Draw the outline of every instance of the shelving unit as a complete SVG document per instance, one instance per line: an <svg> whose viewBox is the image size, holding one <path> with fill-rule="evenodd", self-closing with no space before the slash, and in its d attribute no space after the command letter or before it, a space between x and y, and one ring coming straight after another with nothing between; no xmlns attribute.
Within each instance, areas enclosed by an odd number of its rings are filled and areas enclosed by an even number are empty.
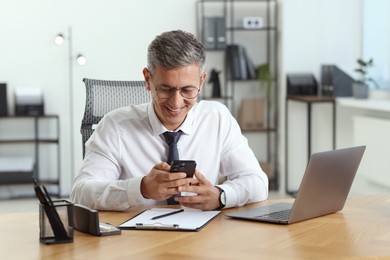
<svg viewBox="0 0 390 260"><path fill-rule="evenodd" d="M0 167L0 185L21 184L32 184L34 177L42 184L49 185L53 185L57 187L57 191L54 195L60 196L61 192L60 187L60 160L59 137L59 117L56 115L46 115L42 116L0 116L1 125L0 132L0 158L3 163ZM56 177L40 177L40 167L43 160L53 160L54 157L56 161ZM55 145L56 156L48 152L48 158L42 158L41 153L41 148L45 145ZM50 135L46 133L42 137L41 125L44 121L48 123L43 126L51 126L50 131L55 133ZM33 166L27 168L23 165L17 166L11 163L31 164L29 157L31 157ZM27 129L20 129L22 127Z"/></svg>
<svg viewBox="0 0 390 260"><path fill-rule="evenodd" d="M269 169L267 173L270 181L270 189L275 190L279 185L278 152L278 71L277 26L277 0L198 0L197 5L197 29L198 37L204 42L207 52L207 68L208 73L214 68L219 71L222 95L218 98L212 97L207 84L203 89L201 98L217 100L225 104L236 118L239 119L239 109L241 101L246 98L263 98L265 102L264 108L265 112L263 126L246 129L242 127L244 135L260 135L264 142L257 145L261 147L261 159L262 165L266 164ZM264 89L260 88L260 80L256 77L239 79L231 76L230 67L227 57L227 46L239 45L244 47L248 57L256 67L263 64L267 64L273 79L266 85L270 90L269 96ZM225 46L219 43L213 48L209 45L206 31L210 28L209 17L218 17L225 21L224 32L214 32L216 41L222 39L217 37L225 36ZM263 24L256 28L248 28L243 26L243 19L250 17L261 17ZM215 26L214 30L221 29L220 26ZM250 142L251 147L255 145Z"/></svg>

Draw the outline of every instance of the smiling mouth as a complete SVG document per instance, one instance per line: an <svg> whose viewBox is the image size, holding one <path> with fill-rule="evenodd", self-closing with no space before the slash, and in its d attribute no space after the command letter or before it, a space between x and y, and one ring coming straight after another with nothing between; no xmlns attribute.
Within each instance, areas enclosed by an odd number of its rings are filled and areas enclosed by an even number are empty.
<svg viewBox="0 0 390 260"><path fill-rule="evenodd" d="M169 107L165 107L171 112L177 113L180 112L184 107L184 106L177 109L173 109Z"/></svg>

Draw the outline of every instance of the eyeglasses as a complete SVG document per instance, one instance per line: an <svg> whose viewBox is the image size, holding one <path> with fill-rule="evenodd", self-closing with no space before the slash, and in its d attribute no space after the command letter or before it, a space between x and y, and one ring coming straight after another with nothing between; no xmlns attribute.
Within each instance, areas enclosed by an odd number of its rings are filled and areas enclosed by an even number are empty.
<svg viewBox="0 0 390 260"><path fill-rule="evenodd" d="M184 98L189 99L193 99L197 97L199 93L199 89L195 87L190 86L186 87L179 88L175 88L164 86L160 86L162 87L155 87L157 94L160 99L167 99L173 96L176 92L177 91L179 91L180 95Z"/></svg>
<svg viewBox="0 0 390 260"><path fill-rule="evenodd" d="M188 86L180 88L174 88L166 86L163 86L157 87L155 83L154 82L153 77L151 77L153 84L155 87L157 94L160 99L167 99L171 97L178 91L183 98L188 99L192 99L196 98L199 94L199 89L195 87L191 86Z"/></svg>

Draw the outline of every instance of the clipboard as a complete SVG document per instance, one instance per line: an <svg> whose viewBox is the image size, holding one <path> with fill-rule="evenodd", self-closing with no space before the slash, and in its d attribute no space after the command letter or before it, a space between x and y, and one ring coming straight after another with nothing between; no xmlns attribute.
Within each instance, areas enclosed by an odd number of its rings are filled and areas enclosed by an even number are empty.
<svg viewBox="0 0 390 260"><path fill-rule="evenodd" d="M151 208L143 211L137 215L131 218L118 226L119 229L130 230L159 230L182 231L198 231L206 225L222 211L205 211L190 209L187 208L183 211L177 214L170 215L159 219L152 220L152 218L158 216L172 212L177 211L177 209L171 208Z"/></svg>

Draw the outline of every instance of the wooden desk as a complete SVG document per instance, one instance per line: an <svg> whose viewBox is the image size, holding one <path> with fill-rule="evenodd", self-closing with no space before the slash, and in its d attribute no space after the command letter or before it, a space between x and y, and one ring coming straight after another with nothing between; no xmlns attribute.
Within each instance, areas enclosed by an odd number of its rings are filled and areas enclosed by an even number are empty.
<svg viewBox="0 0 390 260"><path fill-rule="evenodd" d="M124 230L121 235L104 237L95 237L75 231L74 243L54 245L39 244L38 212L25 214L6 214L0 216L0 225L1 229L0 244L2 259L145 259L333 259L361 257L368 258L390 256L390 195L386 196L369 196L349 198L342 212L290 225L265 224L254 222L229 219L224 216L225 213L245 209L241 208L226 210L199 232L147 231ZM100 216L102 221L106 221L116 225L121 223L140 210L131 210L123 213L114 212L102 212ZM246 206L245 208L254 207L269 203L280 202L275 200Z"/></svg>

